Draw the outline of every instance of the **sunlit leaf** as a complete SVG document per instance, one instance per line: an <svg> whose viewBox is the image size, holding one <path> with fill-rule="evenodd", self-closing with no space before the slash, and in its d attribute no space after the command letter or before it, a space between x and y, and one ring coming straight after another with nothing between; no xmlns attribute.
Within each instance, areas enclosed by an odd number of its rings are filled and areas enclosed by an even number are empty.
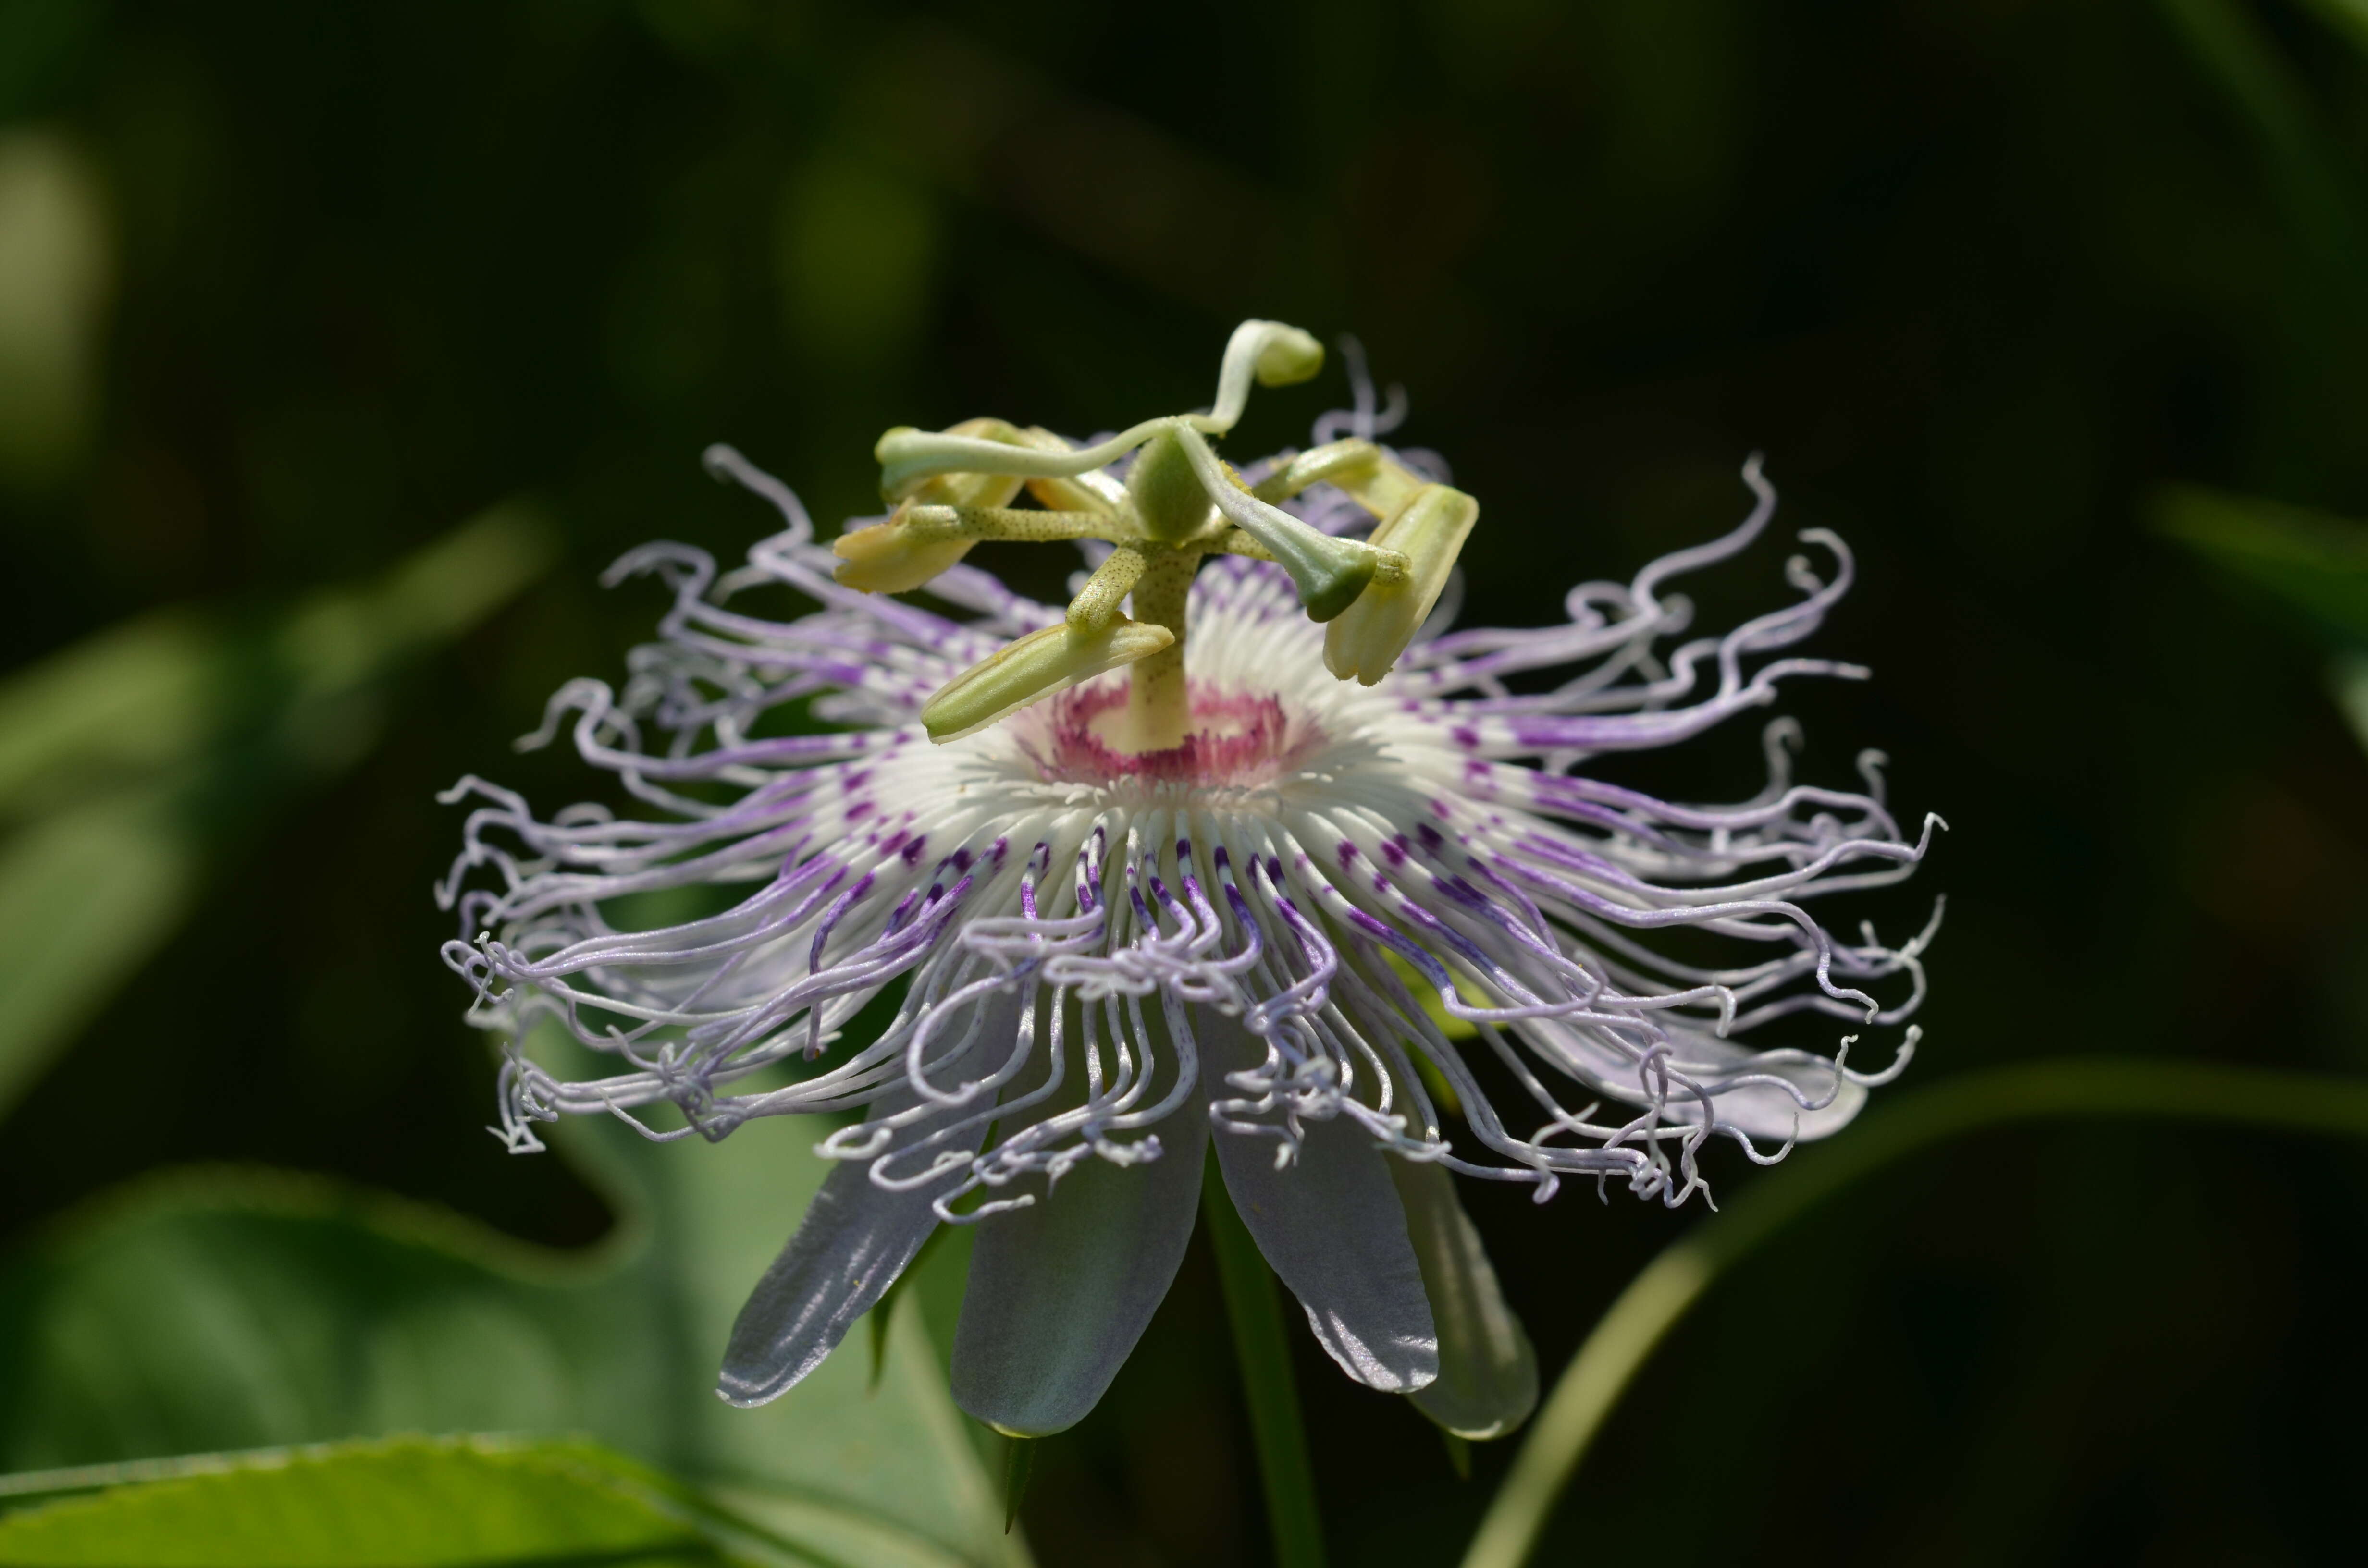
<svg viewBox="0 0 2368 1568"><path fill-rule="evenodd" d="M588 1443L417 1437L191 1459L132 1471L135 1480L0 1515L0 1561L29 1567L140 1563L150 1568L421 1568L592 1562L622 1565L815 1562L815 1558L781 1550L666 1479ZM103 1472L13 1478L12 1493L84 1486L115 1478Z"/></svg>

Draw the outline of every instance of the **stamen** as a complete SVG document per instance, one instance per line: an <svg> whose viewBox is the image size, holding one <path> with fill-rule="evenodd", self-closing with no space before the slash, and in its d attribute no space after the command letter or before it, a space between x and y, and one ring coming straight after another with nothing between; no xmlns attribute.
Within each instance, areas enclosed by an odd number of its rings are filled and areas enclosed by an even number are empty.
<svg viewBox="0 0 2368 1568"><path fill-rule="evenodd" d="M1404 552L1411 565L1404 582L1376 583L1326 629L1325 663L1333 675L1371 687L1388 673L1429 614L1479 514L1478 503L1464 493L1435 483L1417 490L1374 531L1372 543Z"/></svg>
<svg viewBox="0 0 2368 1568"><path fill-rule="evenodd" d="M1099 628L1082 629L1064 621L1008 645L938 689L918 715L931 740L940 744L967 736L1043 698L1113 668L1156 653L1171 645L1175 635L1162 625L1141 623L1113 613Z"/></svg>

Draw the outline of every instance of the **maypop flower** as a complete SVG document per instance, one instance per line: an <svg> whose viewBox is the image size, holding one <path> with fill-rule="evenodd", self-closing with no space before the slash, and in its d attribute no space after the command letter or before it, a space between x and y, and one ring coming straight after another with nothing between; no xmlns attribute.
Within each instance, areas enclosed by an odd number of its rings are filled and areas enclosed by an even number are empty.
<svg viewBox="0 0 2368 1568"><path fill-rule="evenodd" d="M1542 1201L1574 1176L1678 1205L1703 1188L1699 1153L1716 1135L1761 1164L1842 1127L1914 1049L1910 1026L1878 1074L1803 1049L1751 1049L1745 1036L1789 1013L1899 1027L1921 1000L1927 929L1901 945L1836 938L1808 911L1816 898L1902 881L1925 855L1935 818L1910 842L1884 803L1879 755L1861 757L1862 791L1793 784L1789 721L1767 726L1765 789L1733 805L1675 805L1588 773L1600 756L1675 745L1773 700L1788 676L1863 676L1856 666L1777 653L1809 637L1851 582L1850 551L1822 528L1786 569L1795 599L1718 636L1693 637L1673 579L1737 555L1767 528L1776 500L1755 459L1742 472L1756 505L1726 536L1568 594L1564 625L1451 632L1452 564L1480 510L1429 455L1391 449L1360 370L1355 409L1317 420L1312 448L1231 469L1213 453L1251 390L1314 375L1323 351L1299 330L1252 321L1228 345L1212 411L1152 420L1087 446L992 419L881 439L887 515L823 545L791 492L721 446L707 466L776 506L786 523L729 574L683 544L646 545L608 574L664 577L675 602L622 690L579 679L554 696L534 744L562 729L646 814L581 804L541 818L516 793L468 778L447 799L478 798L443 898L466 934L445 956L477 991L472 1020L507 1035L500 1134L526 1152L541 1121L674 1105L690 1130L718 1140L757 1117L853 1115L818 1145L838 1165L740 1313L722 1369L723 1397L747 1405L777 1397L817 1366L942 1224L977 1224L951 1373L962 1406L1008 1433L1058 1431L1095 1405L1167 1290L1192 1230L1209 1150L1247 1226L1340 1368L1471 1437L1510 1431L1535 1403L1535 1364L1451 1177L1530 1183ZM961 558L978 540L1074 540L1086 560L1065 612L1029 600ZM570 1082L526 1051L542 1018L618 1062L612 1075ZM635 930L620 900L723 888L698 918ZM820 607L780 620L741 607L760 589ZM849 1037L849 1020L884 996L894 1018ZM882 596L920 587L956 616Z"/></svg>

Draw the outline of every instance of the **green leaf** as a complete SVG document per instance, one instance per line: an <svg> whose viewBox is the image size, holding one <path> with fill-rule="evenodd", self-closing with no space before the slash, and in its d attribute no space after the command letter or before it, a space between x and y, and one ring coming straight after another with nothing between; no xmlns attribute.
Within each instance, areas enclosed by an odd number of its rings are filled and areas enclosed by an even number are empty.
<svg viewBox="0 0 2368 1568"><path fill-rule="evenodd" d="M649 1220L655 1241L647 1266L660 1272L679 1326L682 1359L668 1388L682 1408L689 1453L677 1462L685 1472L710 1483L734 1485L734 1506L791 1535L803 1499L822 1499L851 1513L894 1524L966 1562L1019 1564L1028 1560L1017 1536L1004 1536L998 1492L947 1391L943 1364L916 1312L893 1314L879 1386L872 1388L866 1336L860 1332L788 1395L755 1410L734 1409L714 1397L714 1381L731 1324L746 1295L794 1228L831 1165L812 1152L823 1130L798 1117L746 1125L720 1143L652 1144L616 1120L588 1120L555 1130L565 1149ZM940 1247L931 1267L966 1261L966 1250ZM916 1293L943 1289L921 1278Z"/></svg>
<svg viewBox="0 0 2368 1568"><path fill-rule="evenodd" d="M423 1568L575 1562L652 1565L816 1562L781 1550L675 1483L588 1443L416 1437L196 1459L142 1468L129 1483L0 1515L0 1561L34 1567L137 1563L151 1568ZM18 1478L11 1491L59 1490L113 1479L104 1472Z"/></svg>
<svg viewBox="0 0 2368 1568"><path fill-rule="evenodd" d="M2368 525L2274 502L2182 485L2159 492L2152 504L2155 519L2162 531L2184 542L2228 575L2269 595L2296 616L2305 628L2340 643L2368 647Z"/></svg>
<svg viewBox="0 0 2368 1568"><path fill-rule="evenodd" d="M731 1409L712 1395L716 1369L733 1314L826 1173L807 1125L760 1120L721 1143L651 1144L620 1123L604 1121L556 1129L557 1139L615 1196L620 1229L601 1245L576 1256L527 1247L447 1214L305 1178L251 1172L181 1172L126 1194L18 1264L0 1291L0 1463L43 1468L412 1431L583 1432L727 1496L737 1510L815 1555L870 1564L1024 1564L1025 1548L1004 1534L995 1487L946 1392L941 1364L914 1312L895 1315L877 1391L860 1338L783 1399L754 1412Z"/></svg>
<svg viewBox="0 0 2368 1568"><path fill-rule="evenodd" d="M6 1420L0 1451L11 1470L97 1463L171 1454L304 1443L405 1429L614 1430L654 1401L665 1326L655 1302L576 1299L562 1264L435 1211L359 1196L323 1181L256 1172L172 1172L124 1195L13 1271L4 1300L17 1330L7 1336ZM607 1352L600 1376L577 1384L566 1369Z"/></svg>

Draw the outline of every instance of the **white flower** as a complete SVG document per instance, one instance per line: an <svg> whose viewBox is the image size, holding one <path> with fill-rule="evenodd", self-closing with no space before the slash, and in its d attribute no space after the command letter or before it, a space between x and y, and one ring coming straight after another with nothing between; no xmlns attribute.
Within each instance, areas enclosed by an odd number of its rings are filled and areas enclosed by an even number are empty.
<svg viewBox="0 0 2368 1568"><path fill-rule="evenodd" d="M1751 545L1775 510L1755 460L1751 515L1723 538L1569 594L1563 625L1442 633L1431 607L1478 509L1418 455L1379 449L1372 400L1318 423L1315 448L1224 473L1202 437L1231 426L1255 367L1305 372L1304 343L1255 322L1235 336L1215 415L1153 422L1092 449L992 422L882 439L898 530L833 556L787 488L720 447L709 466L774 503L788 524L726 575L683 545L645 546L609 573L665 576L676 602L621 694L583 679L555 696L539 741L570 722L577 751L650 809L642 818L582 805L540 819L518 796L471 778L451 794L480 798L445 897L473 937L446 954L478 990L475 1020L509 1035L502 1130L523 1151L538 1120L671 1104L711 1139L757 1117L858 1112L819 1147L842 1163L741 1313L722 1377L736 1403L774 1398L819 1364L941 1223L980 1223L953 1358L956 1398L1008 1432L1060 1430L1097 1402L1166 1291L1193 1226L1207 1149L1258 1244L1342 1369L1471 1437L1509 1431L1534 1402L1534 1368L1449 1176L1530 1183L1542 1201L1573 1176L1678 1204L1702 1188L1698 1151L1719 1135L1760 1162L1842 1127L1914 1046L1909 1027L1880 1075L1810 1051L1743 1044L1756 1025L1806 1009L1866 1028L1902 1025L1922 996L1925 931L1901 946L1830 937L1810 901L1909 876L1936 822L1909 841L1885 805L1872 754L1859 792L1791 783L1788 721L1767 726L1767 787L1734 805L1674 805L1589 776L1591 757L1675 744L1773 700L1786 676L1864 672L1791 655L1850 583L1850 555L1830 533L1804 533L1828 564L1790 563L1793 601L1722 635L1679 642L1691 612L1667 585ZM1081 538L1097 570L1068 613L1015 596L943 541L985 537ZM747 889L718 914L651 931L612 926L617 899L693 885ZM563 1082L522 1048L538 1017L619 1060L613 1076ZM842 585L833 568L890 581L913 559L963 620ZM841 1035L866 1003L900 985L894 1021L875 1035ZM819 608L776 620L740 607L784 587ZM1667 956L1657 934L1682 926L1692 960ZM1393 520L1378 550L1353 540L1380 516ZM780 733L802 705L825 733ZM1051 509L1012 511L1019 482Z"/></svg>

